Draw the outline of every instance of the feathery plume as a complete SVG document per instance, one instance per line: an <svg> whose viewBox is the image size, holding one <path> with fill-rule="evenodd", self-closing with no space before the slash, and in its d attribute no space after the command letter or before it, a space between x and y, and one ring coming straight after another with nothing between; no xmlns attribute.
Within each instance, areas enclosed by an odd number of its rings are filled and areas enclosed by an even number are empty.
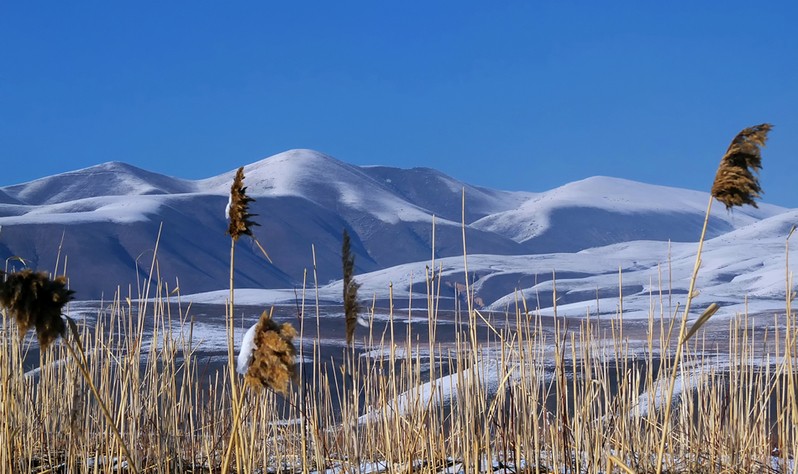
<svg viewBox="0 0 798 474"><path fill-rule="evenodd" d="M663 462L667 441L670 437L670 420L678 371L681 365L684 347L688 341L719 309L717 304L710 305L698 319L691 330L687 332L687 321L692 302L696 294L695 287L701 263L701 257L711 210L714 198L725 204L727 209L748 204L757 207L755 199L760 197L761 189L756 174L761 168L761 147L765 145L768 133L773 126L766 123L744 129L733 139L721 161L714 180L700 238L694 267L680 324L679 337L669 377L663 419L667 421L661 433L656 459L656 472L662 472Z"/></svg>
<svg viewBox="0 0 798 474"><path fill-rule="evenodd" d="M743 129L732 141L720 163L711 191L712 195L729 209L735 206L741 206L747 204L758 207L755 201L761 194L761 189L757 175L761 168L761 147L765 146L768 132L772 129L772 125L766 123Z"/></svg>
<svg viewBox="0 0 798 474"><path fill-rule="evenodd" d="M235 241L242 235L252 235L251 226L260 225L250 219L256 215L249 213L249 204L255 200L246 194L247 189L244 185L244 168L240 167L237 172L231 187L229 201L227 207L227 212L229 220L228 233Z"/></svg>
<svg viewBox="0 0 798 474"><path fill-rule="evenodd" d="M278 392L284 394L289 393L289 385L291 381L296 379L295 362L296 349L293 343L293 338L298 334L290 323L277 324L273 321L268 312L264 311L255 327L254 344L245 375L246 382L255 387L269 387Z"/></svg>
<svg viewBox="0 0 798 474"><path fill-rule="evenodd" d="M353 280L354 270L354 255L351 251L351 241L348 233L345 228L343 232L342 255L343 277L343 295L346 327L347 345L352 343L353 338L358 319L359 305L357 299L357 294L360 284Z"/></svg>
<svg viewBox="0 0 798 474"><path fill-rule="evenodd" d="M62 276L51 280L46 273L27 269L10 274L0 286L0 302L9 312L19 325L20 336L24 335L31 327L35 328L41 349L45 349L60 336L64 334L66 327L65 323L61 316L62 309L72 298L74 292L66 288L66 278Z"/></svg>

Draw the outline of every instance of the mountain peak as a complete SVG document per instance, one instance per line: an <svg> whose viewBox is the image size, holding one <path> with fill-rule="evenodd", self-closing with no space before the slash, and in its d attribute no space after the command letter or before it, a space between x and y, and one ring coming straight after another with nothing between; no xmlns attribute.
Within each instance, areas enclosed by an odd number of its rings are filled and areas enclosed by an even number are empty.
<svg viewBox="0 0 798 474"><path fill-rule="evenodd" d="M263 167L269 167L274 168L278 166L285 170L292 169L301 169L307 171L322 171L328 168L339 169L344 168L352 170L358 168L341 161L331 156L321 152L309 149L291 149L269 157L245 167L245 171L256 171Z"/></svg>
<svg viewBox="0 0 798 474"><path fill-rule="evenodd" d="M39 179L30 182L3 188L7 195L25 204L34 205L53 204L100 196L141 195L152 194L168 194L188 192L193 189L190 182L165 176L138 168L129 164L117 161L111 161L81 169Z"/></svg>

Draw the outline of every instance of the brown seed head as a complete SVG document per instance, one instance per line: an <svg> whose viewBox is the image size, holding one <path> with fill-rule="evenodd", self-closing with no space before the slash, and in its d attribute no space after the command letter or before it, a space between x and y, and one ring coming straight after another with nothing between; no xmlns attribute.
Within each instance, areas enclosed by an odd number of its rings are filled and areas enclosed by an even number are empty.
<svg viewBox="0 0 798 474"><path fill-rule="evenodd" d="M65 323L61 317L62 307L71 300L74 292L66 288L66 278L62 276L52 280L43 272L35 272L26 269L9 275L0 287L0 302L17 322L22 337L31 327L35 328L41 349L45 349L65 332Z"/></svg>
<svg viewBox="0 0 798 474"><path fill-rule="evenodd" d="M344 229L343 233L342 248L343 289L343 294L345 318L347 345L351 344L353 340L360 308L359 306L357 293L360 286L354 279L354 255L351 251L351 243L349 233Z"/></svg>
<svg viewBox="0 0 798 474"><path fill-rule="evenodd" d="M297 333L291 324L287 323L279 325L272 320L268 313L264 310L256 327L254 342L255 348L252 355L252 360L245 376L246 382L255 387L269 387L278 392L284 394L288 394L290 382L296 379L295 364L295 357L296 351L293 340Z"/></svg>
<svg viewBox="0 0 798 474"><path fill-rule="evenodd" d="M748 204L758 208L755 199L760 197L762 192L757 175L761 168L761 147L765 146L768 132L772 129L772 125L766 123L744 129L732 141L720 163L711 191L712 195L725 205L727 209Z"/></svg>
<svg viewBox="0 0 798 474"><path fill-rule="evenodd" d="M228 215L229 220L228 233L235 241L242 235L252 235L251 226L260 225L250 219L256 215L249 213L249 204L255 200L247 195L246 192L247 188L243 185L244 179L244 168L240 167L237 172L231 187Z"/></svg>

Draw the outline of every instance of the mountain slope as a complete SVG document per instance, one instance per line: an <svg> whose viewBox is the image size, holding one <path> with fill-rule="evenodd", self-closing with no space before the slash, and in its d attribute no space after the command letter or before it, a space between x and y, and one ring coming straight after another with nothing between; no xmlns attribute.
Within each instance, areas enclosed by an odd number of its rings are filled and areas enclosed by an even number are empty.
<svg viewBox="0 0 798 474"><path fill-rule="evenodd" d="M157 194L173 194L195 191L192 182L161 175L140 169L124 163L116 162L109 162L88 168L47 177L23 184L2 188L5 193L22 203L30 205L40 205L60 203L99 196L123 196Z"/></svg>
<svg viewBox="0 0 798 474"><path fill-rule="evenodd" d="M249 238L240 239L236 256L236 285L242 288L290 288L310 280L314 263L320 285L340 278L340 235L345 227L352 237L358 275L433 258L463 260L462 189L466 194L466 247L469 255L495 255L521 262L531 253L570 252L643 239L693 241L699 234L708 194L607 178L592 178L542 193L496 191L464 184L435 170L353 166L312 150L292 150L245 166L245 182L259 226L253 230L273 261L269 263ZM173 287L178 279L183 295L227 287L230 243L223 212L235 170L197 182L167 177L117 162L101 165L0 189L0 259L18 255L39 269L54 269L62 237L60 269L68 256L67 271L78 298L110 297L119 285L126 294L147 276L159 229L163 225L157 254L159 275ZM743 210L728 214L717 206L710 227L712 237L748 226L786 210L764 204L761 210ZM500 293L514 275L494 279L487 294Z"/></svg>
<svg viewBox="0 0 798 474"><path fill-rule="evenodd" d="M424 208L438 217L456 222L462 221L462 193L465 192L466 202L465 212L467 225L484 216L514 209L533 196L533 193L498 191L469 185L453 179L435 170L427 168L400 169L381 166L362 167L364 173L383 184L387 188L397 195Z"/></svg>
<svg viewBox="0 0 798 474"><path fill-rule="evenodd" d="M226 198L218 196L157 196L157 213L138 218L101 219L92 212L89 219L70 219L70 213L58 215L38 214L39 223L29 215L22 216L27 220L22 223L0 218L3 228L0 237L0 258L15 255L25 258L33 268L51 271L55 268L60 245L60 269L66 264L71 286L79 299L111 297L120 286L123 296L139 296L137 290L148 277L154 252L157 244L158 275L173 289L180 281L181 291L192 292L197 290L222 287L229 276L229 237L225 236L226 223L218 218L209 218L225 207ZM279 269L268 264L256 248L243 242L237 252L237 281L243 286L291 286L292 280ZM162 222L164 226L159 240L159 229Z"/></svg>
<svg viewBox="0 0 798 474"><path fill-rule="evenodd" d="M706 210L708 195L702 192L645 184L616 178L594 177L564 185L531 198L515 209L493 214L474 222L473 227L500 234L525 245L533 252L568 252L632 240L657 240L694 241L700 232ZM718 206L714 206L708 228L708 236L713 237L782 212L783 208L763 204L760 209L740 208L731 213Z"/></svg>
<svg viewBox="0 0 798 474"><path fill-rule="evenodd" d="M697 250L696 242L672 243L660 241L630 241L576 252L517 256L495 255L468 255L469 279L476 304L488 310L513 314L517 306L549 316L555 314L553 297L556 293L556 314L569 317L615 317L620 307L624 308L624 319L647 320L652 310L654 316L674 314L677 308L684 306ZM794 273L798 268L798 259L790 258L790 268L785 268L785 240L793 226L798 224L798 210L790 210L706 241L697 286L699 292L694 302L693 320L711 303L719 303L722 311L713 318L719 321L745 311L751 315L762 315L767 324L772 323L774 315L782 315L778 321L783 321L786 292L786 270ZM424 260L357 275L361 298L387 307L389 296L395 308L406 308L412 298L416 306L425 304L427 274L431 261ZM465 305L463 257L449 257L435 260L436 281L440 286L440 300L435 304L443 310ZM249 305L289 303L293 295L288 292L265 290L241 291L240 301ZM318 289L322 301L340 302L341 282L335 281ZM224 301L224 291L189 296L187 300L207 303Z"/></svg>
<svg viewBox="0 0 798 474"><path fill-rule="evenodd" d="M280 230L289 225L294 234L303 237L288 243L293 252L309 256L311 244L315 244L317 258L330 258L329 266L319 267L325 279L338 277L339 269L340 235L345 225L361 244L356 250L358 271L367 271L430 257L432 253L432 221L436 212L424 206L431 201L440 206L461 205L460 191L451 191L469 186L449 178L445 189L430 186L423 200L397 193L394 187L369 167L362 168L344 163L324 154L310 150L291 150L244 167L248 193L256 199L253 209L259 216L263 229L256 229L270 249L293 238ZM459 221L436 217L435 249L437 254L444 256L462 254L462 230ZM526 252L524 247L501 235L476 229L469 243L474 251L519 254ZM234 173L230 172L198 182L196 186L204 192L227 195ZM483 191L482 206L506 210L512 201L512 193L497 192L495 197ZM307 209L325 210L341 219L340 223L332 227L314 218L304 217L303 202ZM406 187L422 188L427 183L440 180L440 173L430 170L414 174L412 183L406 181ZM299 279L308 264L287 271ZM271 226L271 214L286 215L277 218L281 226ZM272 244L270 236L275 232L284 237ZM284 213L283 207L290 197L292 211ZM332 242L319 236L334 236Z"/></svg>
<svg viewBox="0 0 798 474"><path fill-rule="evenodd" d="M1 190L0 191L0 204L20 204L18 200L15 199L10 196L5 192Z"/></svg>

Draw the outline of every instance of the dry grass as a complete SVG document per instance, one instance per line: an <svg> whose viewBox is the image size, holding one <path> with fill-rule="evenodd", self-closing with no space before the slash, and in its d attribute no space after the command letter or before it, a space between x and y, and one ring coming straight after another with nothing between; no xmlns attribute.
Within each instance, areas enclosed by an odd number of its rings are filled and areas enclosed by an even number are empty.
<svg viewBox="0 0 798 474"><path fill-rule="evenodd" d="M356 356L324 360L316 337L300 340L309 359L304 377L284 399L272 391L242 391L240 429L249 453L230 462L232 472L249 472L262 467L293 472L338 468L349 472L365 465L391 472L445 472L445 468L484 473L506 465L506 472L654 472L660 433L667 425L668 437L664 459L664 472L767 472L788 467L798 451L794 404L790 402L795 326L795 316L777 316L764 334L745 314L729 317L720 348L710 344L698 333L684 349L679 381L687 389L676 392L674 413L667 421L662 414L663 375L672 368L671 314L661 319L653 309L644 338L638 341L626 335L620 318L598 324L588 316L582 323L545 323L534 311L503 314L463 313L454 340L436 340L439 313L432 312L429 326L405 323L419 316L391 312L384 329L376 323L356 347ZM167 285L160 284L150 300L125 304L119 299L104 305L95 318L81 326L90 374L105 400L113 401L111 411L136 464L146 472L218 472L235 423L228 373L221 364L207 372L192 336L191 308L166 304ZM41 353L38 372L25 374L22 367L30 346L11 335L14 327L4 317L0 350L2 393L0 464L9 472L86 471L91 465L106 473L125 456L63 345L55 344ZM285 332L272 321L266 331ZM303 324L313 324L313 311Z"/></svg>
<svg viewBox="0 0 798 474"><path fill-rule="evenodd" d="M761 124L743 130L735 136L720 163L710 195L696 254L695 262L680 323L675 353L668 381L663 419L668 420L672 417L673 394L677 381L677 373L680 369L690 337L717 312L718 306L710 306L698 319L691 330L687 331L687 322L690 315L691 306L696 294L696 283L702 260L702 252L713 201L717 199L726 205L727 209L748 204L757 207L755 200L760 196L761 188L755 175L761 168L761 148L767 140L767 134L773 126L767 124ZM655 472L659 474L663 473L663 465L665 452L670 433L667 424L661 433ZM791 293L788 289L787 314L789 315Z"/></svg>
<svg viewBox="0 0 798 474"><path fill-rule="evenodd" d="M195 340L191 306L184 306L163 281L147 282L145 295L118 296L81 324L79 352L64 341L37 348L11 333L30 324L4 292L0 346L0 472L115 472L139 469L143 472L308 472L531 473L689 472L709 473L794 472L794 458L798 452L798 398L796 394L796 319L791 307L793 288L789 265L786 277L786 311L762 325L745 314L724 314L728 326L714 327L711 341L704 332L718 307L709 307L689 332L686 327L689 307L679 316L662 304L652 308L641 337L632 338L620 303L617 317L597 322L590 314L574 322L559 317L549 321L519 300L513 312L490 314L477 311L466 280L466 310L447 315L439 310L441 276L436 274L434 256L426 276L426 324L418 324L419 312L397 312L391 302L383 324L372 307L368 332L354 341L348 310L345 319L347 346L332 356L321 344L322 311L317 302L299 301L299 332L264 313L258 323L255 354L246 381L275 390L244 390L233 365L234 249L239 235L252 235L241 169L231 190L230 298L225 307L228 360L211 365L203 362L201 341ZM767 129L738 136L726 156L757 155ZM295 379L295 339L302 362ZM454 327L453 335L439 338L440 327ZM344 273L353 271L344 246ZM698 258L687 298L692 301ZM23 369L38 358L35 371ZM748 196L759 193L749 182ZM682 326L674 339L674 325L680 321Z"/></svg>
<svg viewBox="0 0 798 474"><path fill-rule="evenodd" d="M448 466L487 473L500 464L524 472L622 472L613 459L620 460L635 472L653 472L660 430L668 430L665 472L766 472L773 466L788 466L796 452L796 427L787 356L794 356L786 327L794 333L795 319L777 316L765 335L744 315L729 319L727 352L697 337L685 353L680 380L688 389L676 393L677 408L669 421L662 418L662 382L657 374L667 373L672 345L667 339L670 318L649 320L649 337L638 342L623 336L619 319L598 325L588 319L577 327L545 325L541 317L519 311L515 314L487 315L482 323L470 329L465 323L454 341L439 341L405 323L411 315L393 314L386 331L371 331L343 376L338 366L345 358L323 361L317 341L305 341L315 368L301 385L308 400L302 408L299 387L282 400L271 391L244 391L242 436L247 439L249 456L232 464L235 472L251 472L259 467L282 468L290 472L335 467L350 472L362 465L382 465L390 472L443 472ZM173 315L158 291L144 319L133 306L116 301L104 306L93 323L82 326L90 372L106 400L115 400L112 411L137 465L149 472L217 472L234 423L229 381L222 363L217 372L206 372L190 334L192 324L186 307ZM9 472L42 472L62 466L75 473L95 464L106 473L124 456L65 349L59 343L41 353L40 372L26 375L21 369L27 348L17 337L4 337L0 352L4 381L2 400L3 439L0 463ZM429 360L438 362L437 374L448 376L436 383L429 384ZM4 319L3 334L9 336L14 328ZM153 321L153 335L143 328Z"/></svg>

